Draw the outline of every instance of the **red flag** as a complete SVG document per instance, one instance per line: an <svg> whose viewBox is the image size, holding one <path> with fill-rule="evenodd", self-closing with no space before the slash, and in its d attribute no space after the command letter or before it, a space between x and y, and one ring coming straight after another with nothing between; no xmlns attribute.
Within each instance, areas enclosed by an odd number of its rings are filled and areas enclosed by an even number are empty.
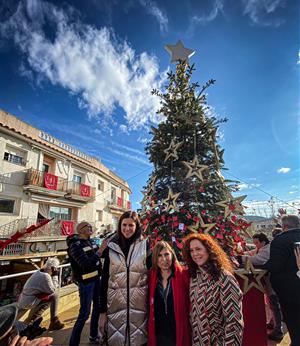
<svg viewBox="0 0 300 346"><path fill-rule="evenodd" d="M44 185L47 189L56 190L57 190L58 177L50 173L46 172L44 172Z"/></svg>
<svg viewBox="0 0 300 346"><path fill-rule="evenodd" d="M90 186L84 184L80 184L80 195L84 197L90 197L91 195L91 193Z"/></svg>
<svg viewBox="0 0 300 346"><path fill-rule="evenodd" d="M61 234L67 236L74 234L74 222L72 221L61 221Z"/></svg>

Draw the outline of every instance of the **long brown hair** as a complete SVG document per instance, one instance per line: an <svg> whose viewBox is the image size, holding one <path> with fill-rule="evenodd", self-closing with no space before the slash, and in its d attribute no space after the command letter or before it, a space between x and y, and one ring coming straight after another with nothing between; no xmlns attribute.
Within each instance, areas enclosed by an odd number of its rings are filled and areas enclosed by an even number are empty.
<svg viewBox="0 0 300 346"><path fill-rule="evenodd" d="M165 249L169 251L172 255L172 266L177 265L178 267L179 263L175 253L173 249L168 242L164 241L158 241L155 245L153 249L152 256L152 268L155 269L159 269L157 264L158 262L158 257L161 251Z"/></svg>
<svg viewBox="0 0 300 346"><path fill-rule="evenodd" d="M117 229L118 236L118 240L119 244L123 249L126 245L126 240L123 235L121 231L121 229L122 221L127 218L128 218L132 219L135 223L136 225L136 229L134 234L130 240L132 242L140 237L141 235L142 230L138 214L134 211L129 210L129 211L124 212L121 216L118 223L118 231Z"/></svg>
<svg viewBox="0 0 300 346"><path fill-rule="evenodd" d="M214 278L217 279L223 269L233 273L233 268L229 259L226 254L217 242L209 235L201 233L193 233L188 236L184 241L183 246L183 256L189 269L191 277L192 275L195 279L198 267L191 257L190 250L190 244L192 240L199 240L207 250L209 256L207 261L204 266L205 270Z"/></svg>

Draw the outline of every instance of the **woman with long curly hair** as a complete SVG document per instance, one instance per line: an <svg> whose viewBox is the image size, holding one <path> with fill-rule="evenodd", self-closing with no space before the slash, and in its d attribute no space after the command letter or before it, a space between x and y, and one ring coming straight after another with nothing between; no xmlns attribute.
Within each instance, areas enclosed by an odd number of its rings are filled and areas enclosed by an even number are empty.
<svg viewBox="0 0 300 346"><path fill-rule="evenodd" d="M191 305L190 318L192 330L192 342L193 346L228 346L239 346L242 342L243 325L242 306L242 293L236 280L233 275L233 268L226 254L214 239L210 235L197 233L190 235L185 239L183 249L183 255L188 266L191 278L190 281L190 301Z"/></svg>

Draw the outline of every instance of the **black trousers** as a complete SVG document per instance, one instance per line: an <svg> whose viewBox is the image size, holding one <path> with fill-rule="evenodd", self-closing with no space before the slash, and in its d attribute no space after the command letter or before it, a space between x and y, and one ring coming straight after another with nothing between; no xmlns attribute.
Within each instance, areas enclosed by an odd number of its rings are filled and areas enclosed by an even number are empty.
<svg viewBox="0 0 300 346"><path fill-rule="evenodd" d="M284 320L287 326L288 331L291 339L291 346L299 346L300 344L300 302L284 302L280 301L280 303Z"/></svg>

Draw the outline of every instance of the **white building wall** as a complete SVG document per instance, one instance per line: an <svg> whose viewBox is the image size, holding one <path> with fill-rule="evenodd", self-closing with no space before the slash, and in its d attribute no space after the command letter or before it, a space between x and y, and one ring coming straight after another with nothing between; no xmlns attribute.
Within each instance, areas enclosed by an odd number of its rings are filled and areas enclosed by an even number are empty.
<svg viewBox="0 0 300 346"><path fill-rule="evenodd" d="M77 172L82 175L82 183L89 185L95 189L95 200L86 204L82 207L74 208L73 216L75 215L78 221L84 220L95 223L97 230L105 230L109 224L112 229L112 225L116 223L117 217L109 210L108 203L111 199L111 189L113 186L116 190L116 202L118 197L122 197L122 189L118 186L112 183L92 169L87 169L87 167L71 160L68 156L62 158L62 154L54 154L49 150L40 148L34 144L28 143L28 139L24 137L24 141L13 135L8 135L0 132L0 198L6 198L15 199L15 209L13 214L0 213L0 226L20 218L24 218L37 219L38 207L39 203L31 200L29 196L23 192L24 183L26 172L30 167L41 171L44 159L44 155L54 158L55 166L52 173L68 181L73 181L73 174ZM22 151L26 165L21 165L10 162L3 159L7 145ZM129 198L129 195L124 189L123 198L126 202ZM98 220L98 215L97 211L102 211L102 220ZM103 182L103 189L98 189L98 181ZM110 171L105 167L106 175Z"/></svg>

